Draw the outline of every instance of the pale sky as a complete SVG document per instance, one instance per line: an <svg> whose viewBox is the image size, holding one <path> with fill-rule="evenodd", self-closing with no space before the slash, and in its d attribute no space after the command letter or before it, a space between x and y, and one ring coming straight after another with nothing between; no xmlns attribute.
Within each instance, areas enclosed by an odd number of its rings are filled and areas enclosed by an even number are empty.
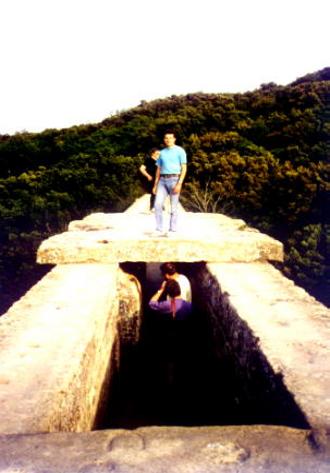
<svg viewBox="0 0 330 473"><path fill-rule="evenodd" d="M85 123L99 122L114 113L137 105L143 100L148 101L169 96L198 92L243 92L256 89L263 83L288 84L298 77L330 66L329 28L330 0L42 0L0 0L0 134L28 131L41 131L47 128L62 128Z"/></svg>

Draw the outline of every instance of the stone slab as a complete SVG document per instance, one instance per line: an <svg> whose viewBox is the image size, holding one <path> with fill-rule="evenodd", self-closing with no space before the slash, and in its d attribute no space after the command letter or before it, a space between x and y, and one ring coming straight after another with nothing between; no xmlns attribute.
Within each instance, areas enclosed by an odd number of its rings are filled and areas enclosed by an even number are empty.
<svg viewBox="0 0 330 473"><path fill-rule="evenodd" d="M211 274L218 280L222 293L226 295L228 302L242 320L246 322L255 337L259 340L260 348L275 372L283 377L283 382L306 417L312 428L330 431L330 311L304 290L285 277L269 263L254 263L248 264L232 263L220 263L207 265Z"/></svg>
<svg viewBox="0 0 330 473"><path fill-rule="evenodd" d="M5 473L109 473L270 473L329 473L330 457L328 446L317 443L309 431L270 426L229 426L227 427L202 427L198 428L168 427L146 427L131 431L117 430L108 430L83 433L64 433L0 436L0 472Z"/></svg>
<svg viewBox="0 0 330 473"><path fill-rule="evenodd" d="M100 399L100 395L109 365L110 355L115 346L118 309L117 283L118 271L117 265L72 265L58 266L51 271L0 318L0 433L20 433L65 430L90 430L93 426Z"/></svg>
<svg viewBox="0 0 330 473"><path fill-rule="evenodd" d="M113 214L93 214L80 221L71 222L68 231L50 238L43 242L38 249L37 258L38 263L62 264L83 263L110 263L130 261L158 262L165 261L176 261L193 262L198 261L219 262L272 260L277 261L283 261L283 246L279 241L246 226L244 221L230 218L220 214L213 214L193 213L181 211L179 216L180 224L180 229L173 237L153 237L154 223L154 215L144 209L141 205L135 204L128 212ZM145 204L146 196L141 199L140 203Z"/></svg>

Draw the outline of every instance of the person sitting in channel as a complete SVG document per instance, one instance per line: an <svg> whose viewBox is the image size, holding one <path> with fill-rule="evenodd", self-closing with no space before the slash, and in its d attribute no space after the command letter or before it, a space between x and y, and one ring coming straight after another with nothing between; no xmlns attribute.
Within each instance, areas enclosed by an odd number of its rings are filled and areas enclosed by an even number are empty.
<svg viewBox="0 0 330 473"><path fill-rule="evenodd" d="M186 301L191 303L192 299L191 286L189 279L184 275L179 273L176 268L175 264L170 262L166 262L161 265L160 269L165 281L174 280L179 284L181 293L181 297Z"/></svg>
<svg viewBox="0 0 330 473"><path fill-rule="evenodd" d="M192 304L188 302L181 297L181 291L178 282L172 279L173 280L163 281L163 282L160 288L152 297L149 302L149 307L154 310L161 313L169 315L176 320L184 320L188 319L191 314L192 310ZM169 299L161 301L160 300L165 291Z"/></svg>

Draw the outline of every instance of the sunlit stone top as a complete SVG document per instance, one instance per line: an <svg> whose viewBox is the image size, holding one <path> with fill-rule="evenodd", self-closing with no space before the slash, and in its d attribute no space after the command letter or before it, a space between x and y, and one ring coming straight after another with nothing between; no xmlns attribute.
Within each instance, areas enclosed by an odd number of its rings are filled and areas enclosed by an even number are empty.
<svg viewBox="0 0 330 473"><path fill-rule="evenodd" d="M247 226L243 220L229 218L221 214L193 213L180 209L179 220L179 231L173 236L154 236L155 216L147 210L148 202L148 195L138 199L125 213L100 213L92 214L81 220L71 222L67 232L53 236L43 242L39 248L37 258L38 263L62 264L71 263L110 263L128 261L142 261L146 262L165 261L178 261L193 262L197 261L218 262L246 262L268 260L283 261L283 247L280 242ZM168 224L169 215L166 209L165 220Z"/></svg>

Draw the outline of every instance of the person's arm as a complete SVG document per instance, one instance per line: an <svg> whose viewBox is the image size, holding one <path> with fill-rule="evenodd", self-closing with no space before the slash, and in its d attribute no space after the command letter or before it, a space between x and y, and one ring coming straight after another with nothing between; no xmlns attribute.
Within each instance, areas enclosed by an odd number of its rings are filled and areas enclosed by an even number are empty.
<svg viewBox="0 0 330 473"><path fill-rule="evenodd" d="M152 179L153 179L151 175L147 172L146 167L145 165L141 165L139 169L139 170L143 176L144 175L148 180L148 181L152 181Z"/></svg>
<svg viewBox="0 0 330 473"><path fill-rule="evenodd" d="M163 293L165 289L166 284L166 280L165 282L164 280L159 290L151 297L150 302L158 301Z"/></svg>
<svg viewBox="0 0 330 473"><path fill-rule="evenodd" d="M169 301L159 301L165 289L166 281L164 281L161 286L159 290L153 295L149 302L149 307L154 310L158 311L162 313L169 313L170 311Z"/></svg>
<svg viewBox="0 0 330 473"><path fill-rule="evenodd" d="M160 168L161 167L157 166L155 178L154 185L152 191L153 194L156 194L157 190L158 183L160 178Z"/></svg>
<svg viewBox="0 0 330 473"><path fill-rule="evenodd" d="M183 181L186 175L187 169L187 164L181 164L181 171L178 182L177 183L173 190L173 192L174 194L179 193L181 192Z"/></svg>

